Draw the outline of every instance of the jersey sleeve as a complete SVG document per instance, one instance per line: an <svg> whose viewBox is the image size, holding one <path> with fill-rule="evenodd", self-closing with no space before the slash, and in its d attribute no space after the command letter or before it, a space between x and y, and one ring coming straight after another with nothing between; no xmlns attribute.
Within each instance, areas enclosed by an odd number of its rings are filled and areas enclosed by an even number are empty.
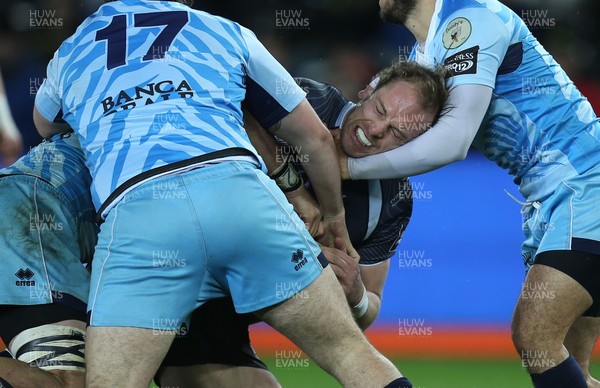
<svg viewBox="0 0 600 388"><path fill-rule="evenodd" d="M283 67L268 51L250 30L241 26L241 34L248 48L249 54L247 61L246 96L245 102L246 106L262 126L268 129L285 117L305 98L305 92L297 85L292 77Z"/></svg>
<svg viewBox="0 0 600 388"><path fill-rule="evenodd" d="M399 228L390 228L384 233L379 233L371 238L368 242L356 249L360 257L359 265L366 266L376 265L392 257L396 250L404 231L402 224L398 224ZM408 219L403 224L408 224Z"/></svg>
<svg viewBox="0 0 600 388"><path fill-rule="evenodd" d="M453 13L439 26L440 30L434 39L439 40L431 46L436 48L435 53L429 53L452 74L451 84L455 86L467 84L476 84L488 86L494 89L496 76L510 43L511 33L506 23L492 11L486 8L465 8Z"/></svg>
<svg viewBox="0 0 600 388"><path fill-rule="evenodd" d="M380 181L382 192L382 214L376 227L368 238L355 246L360 256L359 264L365 266L376 265L392 257L395 252L411 218L413 206L412 188L407 178L400 179L384 180Z"/></svg>
<svg viewBox="0 0 600 388"><path fill-rule="evenodd" d="M62 117L62 107L59 83L59 51L57 50L54 55L53 59L48 63L46 78L38 90L35 99L35 105L40 114L50 122L63 122Z"/></svg>

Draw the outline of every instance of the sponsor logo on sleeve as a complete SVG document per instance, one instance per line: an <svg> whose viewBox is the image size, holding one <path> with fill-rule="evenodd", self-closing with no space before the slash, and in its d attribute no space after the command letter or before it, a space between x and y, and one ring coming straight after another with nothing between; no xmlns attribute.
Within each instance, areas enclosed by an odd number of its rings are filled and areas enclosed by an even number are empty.
<svg viewBox="0 0 600 388"><path fill-rule="evenodd" d="M468 49L459 52L447 58L444 62L444 66L451 74L451 76L466 74L477 74L477 60L478 56L479 46L475 46Z"/></svg>
<svg viewBox="0 0 600 388"><path fill-rule="evenodd" d="M459 47L468 40L471 34L472 29L471 24L469 20L463 17L459 17L454 19L449 23L444 31L442 39L443 40L443 44L446 49L455 49Z"/></svg>

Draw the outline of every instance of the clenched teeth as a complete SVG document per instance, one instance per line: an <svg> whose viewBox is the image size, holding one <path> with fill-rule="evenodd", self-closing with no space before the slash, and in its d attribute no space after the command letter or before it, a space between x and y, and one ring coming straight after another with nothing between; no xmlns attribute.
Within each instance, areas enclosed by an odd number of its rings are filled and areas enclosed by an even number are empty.
<svg viewBox="0 0 600 388"><path fill-rule="evenodd" d="M356 131L357 137L363 146L370 147L373 145L366 136L362 128L358 127Z"/></svg>

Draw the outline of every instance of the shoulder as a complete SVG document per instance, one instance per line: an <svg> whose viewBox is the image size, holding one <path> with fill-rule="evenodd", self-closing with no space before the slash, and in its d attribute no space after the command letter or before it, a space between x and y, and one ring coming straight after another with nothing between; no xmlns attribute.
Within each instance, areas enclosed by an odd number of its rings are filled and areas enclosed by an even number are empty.
<svg viewBox="0 0 600 388"><path fill-rule="evenodd" d="M492 1L462 0L460 1L444 1L438 14L437 35L441 35L444 47L451 50L457 48L463 44L476 44L478 40L484 40L488 38L498 38L498 34L509 34L514 31L519 18L512 10L497 1Z"/></svg>

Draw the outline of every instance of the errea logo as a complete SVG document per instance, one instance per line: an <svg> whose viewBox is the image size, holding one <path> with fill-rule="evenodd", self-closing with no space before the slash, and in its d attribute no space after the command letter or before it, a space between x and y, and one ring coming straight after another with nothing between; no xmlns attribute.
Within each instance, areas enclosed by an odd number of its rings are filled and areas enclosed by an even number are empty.
<svg viewBox="0 0 600 388"><path fill-rule="evenodd" d="M292 262L297 264L293 267L297 271L303 267L307 262L307 258L305 258L302 250L298 249L297 251L293 253L291 260Z"/></svg>
<svg viewBox="0 0 600 388"><path fill-rule="evenodd" d="M25 269L25 270L21 268L14 274L21 280L17 280L15 283L16 286L35 286L35 280L30 280L34 275L34 273L28 268Z"/></svg>

